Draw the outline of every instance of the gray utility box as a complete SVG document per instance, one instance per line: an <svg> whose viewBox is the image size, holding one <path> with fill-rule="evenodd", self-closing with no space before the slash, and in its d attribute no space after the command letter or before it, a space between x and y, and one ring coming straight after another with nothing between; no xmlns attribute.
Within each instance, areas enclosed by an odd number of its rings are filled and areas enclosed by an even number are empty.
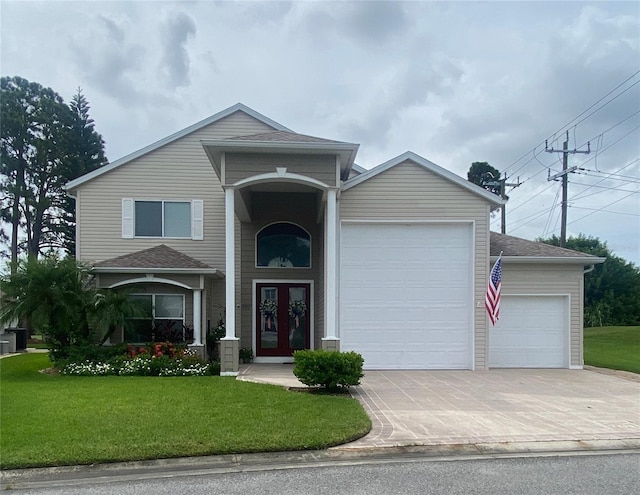
<svg viewBox="0 0 640 495"><path fill-rule="evenodd" d="M14 327L5 328L5 334L9 333L13 333L15 336L15 351L17 352L26 351L27 347L27 329L25 328Z"/></svg>
<svg viewBox="0 0 640 495"><path fill-rule="evenodd" d="M8 333L2 332L4 333L0 333L0 354L11 354L16 352L16 333Z"/></svg>

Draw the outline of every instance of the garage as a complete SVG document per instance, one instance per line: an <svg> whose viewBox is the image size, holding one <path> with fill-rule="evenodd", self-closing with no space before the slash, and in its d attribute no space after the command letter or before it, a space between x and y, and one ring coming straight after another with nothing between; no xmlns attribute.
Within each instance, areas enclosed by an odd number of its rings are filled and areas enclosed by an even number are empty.
<svg viewBox="0 0 640 495"><path fill-rule="evenodd" d="M489 366L495 368L568 368L568 345L569 311L568 296L553 296L531 295L515 296L503 295L501 301L500 318L494 327L490 327L489 342Z"/></svg>
<svg viewBox="0 0 640 495"><path fill-rule="evenodd" d="M471 223L356 223L342 222L340 234L340 328L341 350L356 350L364 356L364 369L472 369L472 318L473 230Z"/></svg>

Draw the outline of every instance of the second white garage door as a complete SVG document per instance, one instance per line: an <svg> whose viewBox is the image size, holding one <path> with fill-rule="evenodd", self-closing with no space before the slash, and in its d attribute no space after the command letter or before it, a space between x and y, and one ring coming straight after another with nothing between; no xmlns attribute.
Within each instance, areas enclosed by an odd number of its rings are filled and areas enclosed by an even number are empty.
<svg viewBox="0 0 640 495"><path fill-rule="evenodd" d="M341 228L340 275L340 296L339 301L341 350L356 350L364 356L366 369L470 369L472 365L472 282L473 266L471 225L466 223L448 224L372 224L344 223Z"/></svg>
<svg viewBox="0 0 640 495"><path fill-rule="evenodd" d="M489 366L499 368L561 368L568 367L568 296L503 296L501 302L500 317L495 326L489 328Z"/></svg>

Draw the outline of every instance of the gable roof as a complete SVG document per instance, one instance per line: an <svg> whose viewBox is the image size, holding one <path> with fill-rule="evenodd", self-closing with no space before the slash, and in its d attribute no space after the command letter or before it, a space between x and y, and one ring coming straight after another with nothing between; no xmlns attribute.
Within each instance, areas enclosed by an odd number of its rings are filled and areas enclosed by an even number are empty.
<svg viewBox="0 0 640 495"><path fill-rule="evenodd" d="M240 111L269 126L279 131L291 132L289 129L248 107L240 103L238 103L207 118L175 133L128 155L86 174L67 183L64 187L65 190L69 191L88 181L106 173L127 163L196 131L235 113Z"/></svg>
<svg viewBox="0 0 640 495"><path fill-rule="evenodd" d="M506 203L498 196L480 187L441 167L413 152L408 151L357 176L350 179L344 183L342 189L347 190L360 184L406 161L410 161L464 188L475 194L480 196L492 203L496 207Z"/></svg>
<svg viewBox="0 0 640 495"><path fill-rule="evenodd" d="M607 259L568 249L559 247L540 242L532 241L508 235L494 232L490 232L490 256L492 260L497 259L501 252L503 260L513 262L536 262L559 263L575 263L588 265L602 263Z"/></svg>
<svg viewBox="0 0 640 495"><path fill-rule="evenodd" d="M349 174L359 148L358 144L332 140L286 131L269 132L222 139L202 139L201 143L219 179L222 173L222 157L224 152L251 153L304 154L315 154L336 155L341 158L341 177L346 178Z"/></svg>
<svg viewBox="0 0 640 495"><path fill-rule="evenodd" d="M168 246L163 244L99 262L94 265L95 271L101 272L142 271L140 270L158 271L211 273L215 273L219 272L208 265Z"/></svg>

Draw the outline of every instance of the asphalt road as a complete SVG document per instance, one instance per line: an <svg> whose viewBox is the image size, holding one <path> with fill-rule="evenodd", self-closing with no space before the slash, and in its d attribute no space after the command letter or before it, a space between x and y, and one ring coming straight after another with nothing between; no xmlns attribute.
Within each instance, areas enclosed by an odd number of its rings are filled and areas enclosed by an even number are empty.
<svg viewBox="0 0 640 495"><path fill-rule="evenodd" d="M171 494L248 494L252 493L285 495L292 494L445 494L449 495L464 494L518 495L522 494L609 495L640 493L640 454L582 455L506 458L432 460L421 458L403 458L401 462L364 460L359 463L341 464L317 467L283 466L272 469L217 474L180 472L175 478L164 472L161 479L114 481L102 478L79 485L58 486L53 488L17 490L20 494L44 494L133 495L153 493L158 495Z"/></svg>

